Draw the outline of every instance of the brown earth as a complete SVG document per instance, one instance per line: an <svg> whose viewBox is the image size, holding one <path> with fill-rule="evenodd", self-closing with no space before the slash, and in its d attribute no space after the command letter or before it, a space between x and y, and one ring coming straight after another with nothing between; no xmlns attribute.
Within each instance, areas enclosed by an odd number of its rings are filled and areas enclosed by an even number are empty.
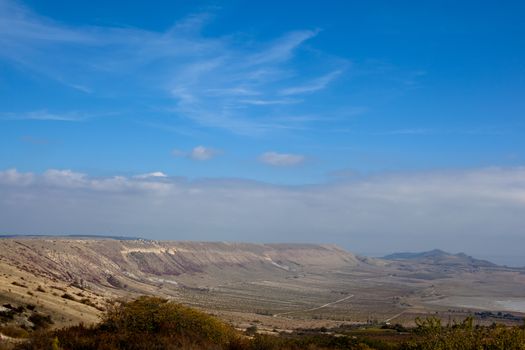
<svg viewBox="0 0 525 350"><path fill-rule="evenodd" d="M35 305L38 311L52 316L56 326L81 322L91 323L96 321L107 300L119 297L127 298L143 294L161 295L215 314L241 328L255 325L262 330L326 327L333 327L343 324L372 321L411 324L416 316L436 314L447 319L460 319L476 311L505 311L501 305L517 305L525 299L525 270L501 267L464 256L440 254L438 259L383 260L360 257L333 245L228 243L222 242L188 242L100 239L49 238L16 238L0 240L0 304ZM478 322L493 322L489 314L478 318ZM515 322L507 317L497 321Z"/></svg>

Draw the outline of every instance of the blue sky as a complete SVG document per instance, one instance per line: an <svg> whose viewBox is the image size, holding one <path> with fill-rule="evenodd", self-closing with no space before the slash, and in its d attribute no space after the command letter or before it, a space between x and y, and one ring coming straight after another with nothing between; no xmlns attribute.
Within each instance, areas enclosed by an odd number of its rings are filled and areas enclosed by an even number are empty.
<svg viewBox="0 0 525 350"><path fill-rule="evenodd" d="M487 181L489 187L498 182L509 195L522 192L521 172L525 159L525 49L524 2L435 1L429 2L350 1L262 2L220 1L132 1L23 1L0 0L0 172L9 195L20 195L20 180L26 191L39 196L53 181L48 178L60 174L61 189L75 190L63 183L81 177L84 185L118 178L135 183L159 181L163 184L185 180L188 184L214 181L211 192L221 189L227 178L241 188L263 186L295 192L352 183L356 188L371 183L382 186L393 177L457 181L470 187L469 176L489 173L500 179ZM67 231L58 219L51 226L5 225L4 231ZM326 239L349 246L355 243L350 234L338 231ZM117 223L90 227L91 231L127 234ZM167 237L177 228L169 223L152 230L152 236ZM469 226L453 225L442 230L465 232L480 223L473 213ZM304 227L298 224L287 229L291 240L312 239L300 235ZM516 225L506 231L509 235L523 239L518 228L523 223L514 218ZM521 198L511 199L513 210L524 210ZM383 232L371 222L359 232ZM224 236L203 234L202 239L216 239ZM495 227L503 227L502 218L493 219ZM79 227L88 219L82 215L76 223ZM195 234L188 221L188 237ZM430 245L422 239L419 249ZM223 239L241 239L240 234ZM407 207L407 219L414 208ZM230 230L241 232L233 223ZM17 211L17 219L27 215ZM503 233L492 232L494 239ZM3 205L14 210L11 202Z"/></svg>

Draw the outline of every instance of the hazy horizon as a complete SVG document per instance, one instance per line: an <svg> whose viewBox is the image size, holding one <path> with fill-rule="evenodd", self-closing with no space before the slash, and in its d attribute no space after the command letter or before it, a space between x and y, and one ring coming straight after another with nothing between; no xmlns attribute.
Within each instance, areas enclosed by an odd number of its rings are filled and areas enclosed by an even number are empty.
<svg viewBox="0 0 525 350"><path fill-rule="evenodd" d="M525 54L524 3L441 2L413 3L324 1L303 3L212 1L116 2L78 1L73 2L0 0L0 231L9 234L105 234L159 239L224 241L334 243L352 252L379 255L403 251L424 251L437 248L515 266L525 264Z"/></svg>
<svg viewBox="0 0 525 350"><path fill-rule="evenodd" d="M352 247L347 247L333 243L327 242L319 242L283 241L279 242L275 241L224 241L216 240L214 241L202 241L205 242L219 242L242 243L267 244L276 244L280 243L301 244L337 245L342 248L352 253L362 256L378 258L382 258L390 254L397 253L417 253L429 251L437 249L445 251L446 253L455 254L463 253L472 256L473 258L490 261L499 265L513 267L525 267L525 257L522 255L473 255L466 251L447 251L440 248L432 247L424 247L420 250L414 251L401 250L395 251L358 251L352 250ZM74 239L77 238L88 237L94 239L100 238L131 239L135 239L156 240L152 238L148 239L140 236L118 236L99 234L95 234L91 235L87 234L83 235L69 234L58 235L48 234L9 234L4 232L0 234L0 239L23 237L32 238L42 238L51 237L70 238ZM186 241L190 242L195 240L163 239L167 241Z"/></svg>

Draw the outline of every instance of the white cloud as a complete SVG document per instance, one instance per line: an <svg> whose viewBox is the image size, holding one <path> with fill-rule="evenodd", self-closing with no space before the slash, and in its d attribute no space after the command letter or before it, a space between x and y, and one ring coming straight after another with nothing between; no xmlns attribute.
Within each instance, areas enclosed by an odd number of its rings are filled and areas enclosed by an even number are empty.
<svg viewBox="0 0 525 350"><path fill-rule="evenodd" d="M167 182L168 176L161 172L155 172L139 175L129 178L123 176L103 177L101 178L91 177L86 174L77 172L67 169L48 169L42 174L38 176L32 173L23 173L19 172L15 169L9 169L4 171L0 171L0 185L20 187L29 187L33 186L38 189L46 188L50 189L75 190L81 190L101 192L120 192L131 193L139 191L144 192L166 193L174 184Z"/></svg>
<svg viewBox="0 0 525 350"><path fill-rule="evenodd" d="M301 241L338 243L352 250L371 251L416 250L436 247L455 251L462 250L473 253L512 254L523 255L522 248L525 243L525 168L489 168L460 171L392 174L381 174L365 177L356 177L331 183L306 186L278 186L250 181L217 179L192 181L170 177L141 179L118 176L103 178L96 178L69 170L49 170L43 174L21 173L13 169L0 172L0 220L2 233L109 233L129 235L144 235L148 238L253 241Z"/></svg>
<svg viewBox="0 0 525 350"><path fill-rule="evenodd" d="M302 31L297 31L291 32L276 41L260 52L249 57L245 64L252 65L257 65L274 62L281 62L289 59L292 55L294 50L296 49L305 41L312 38L317 35L318 31L313 31L306 30Z"/></svg>
<svg viewBox="0 0 525 350"><path fill-rule="evenodd" d="M189 155L191 159L202 161L208 160L214 157L220 153L219 151L209 148L202 146L197 146L191 151L190 155Z"/></svg>
<svg viewBox="0 0 525 350"><path fill-rule="evenodd" d="M0 184L5 185L21 186L25 186L33 183L34 179L34 174L30 173L22 173L17 171L17 169L8 169L4 171L0 171Z"/></svg>
<svg viewBox="0 0 525 350"><path fill-rule="evenodd" d="M82 113L76 112L54 113L49 112L45 110L41 110L37 111L33 111L16 113L0 113L0 119L9 120L31 120L64 121L70 121L74 122L83 120L88 119L88 116Z"/></svg>
<svg viewBox="0 0 525 350"><path fill-rule="evenodd" d="M43 174L43 178L45 182L52 185L62 187L73 187L71 188L85 187L90 183L86 175L86 174L74 172L70 170L65 170L49 169Z"/></svg>
<svg viewBox="0 0 525 350"><path fill-rule="evenodd" d="M310 66L292 64L298 54L314 56L307 51L298 52L304 44L318 34L318 30L296 30L282 33L271 40L258 41L242 33L224 36L211 36L203 34L202 29L214 17L208 13L197 14L181 19L165 31L153 31L136 28L105 26L72 26L39 15L15 1L1 0L0 12L0 58L50 79L90 97L111 96L114 103L125 110L130 96L163 96L161 105L152 107L157 111L163 109L164 113L154 114L161 118L169 117L172 122L189 121L203 127L225 129L237 134L254 135L277 130L289 130L308 122L277 121L274 108L306 104L307 100L282 99L281 92L288 94L312 93L326 87L336 72L309 82L304 76L310 76ZM41 112L20 113L6 117L47 120L85 120L84 114ZM339 70L344 66L341 60L315 54L314 60L320 65ZM124 90L120 84L122 76L126 76L129 82ZM257 116L274 117L270 124Z"/></svg>
<svg viewBox="0 0 525 350"><path fill-rule="evenodd" d="M423 128L409 128L405 129L399 129L380 132L375 133L378 135L426 135L436 133L436 130L429 129Z"/></svg>
<svg viewBox="0 0 525 350"><path fill-rule="evenodd" d="M205 92L209 94L209 95L222 96L251 96L258 95L261 93L244 87L232 87L230 88L217 88L209 89Z"/></svg>
<svg viewBox="0 0 525 350"><path fill-rule="evenodd" d="M195 160L200 161L204 161L209 160L222 153L222 151L200 145L195 147L191 151L187 151L176 149L172 150L172 155L176 157L186 157Z"/></svg>
<svg viewBox="0 0 525 350"><path fill-rule="evenodd" d="M168 177L165 173L158 171L154 172L142 174L141 174L134 176L134 178L141 179L155 179L164 178Z"/></svg>
<svg viewBox="0 0 525 350"><path fill-rule="evenodd" d="M325 75L321 77L311 81L307 82L302 85L290 87L284 89L279 92L283 95L295 95L299 94L312 93L327 88L328 84L338 77L342 72L338 70Z"/></svg>
<svg viewBox="0 0 525 350"><path fill-rule="evenodd" d="M277 166L292 166L301 164L306 160L305 156L296 154L291 154L272 152L267 152L262 154L259 158L260 161L268 165Z"/></svg>
<svg viewBox="0 0 525 350"><path fill-rule="evenodd" d="M245 99L247 100L242 100L239 102L247 104L264 106L269 105L286 105L300 103L301 101L302 100L292 99L279 99L273 100L253 99Z"/></svg>

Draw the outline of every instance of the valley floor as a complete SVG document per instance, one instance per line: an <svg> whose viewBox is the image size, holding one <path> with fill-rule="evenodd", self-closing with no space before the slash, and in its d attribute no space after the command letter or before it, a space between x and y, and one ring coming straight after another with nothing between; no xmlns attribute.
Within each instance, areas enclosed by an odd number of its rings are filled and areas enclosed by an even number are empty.
<svg viewBox="0 0 525 350"><path fill-rule="evenodd" d="M477 266L470 264L453 264L410 261L390 261L357 257L337 247L306 245L269 245L187 242L174 242L62 239L0 239L0 305L30 306L34 309L14 318L17 323L32 326L29 317L35 312L52 317L54 328L82 322L88 324L97 322L108 301L117 298L132 298L142 295L158 295L213 314L240 329L256 326L261 332L290 331L297 329L331 328L359 324L401 324L413 327L415 318L433 315L451 322L473 316L478 324L489 324L495 321L517 325L523 316L525 274L523 270L492 266Z"/></svg>

